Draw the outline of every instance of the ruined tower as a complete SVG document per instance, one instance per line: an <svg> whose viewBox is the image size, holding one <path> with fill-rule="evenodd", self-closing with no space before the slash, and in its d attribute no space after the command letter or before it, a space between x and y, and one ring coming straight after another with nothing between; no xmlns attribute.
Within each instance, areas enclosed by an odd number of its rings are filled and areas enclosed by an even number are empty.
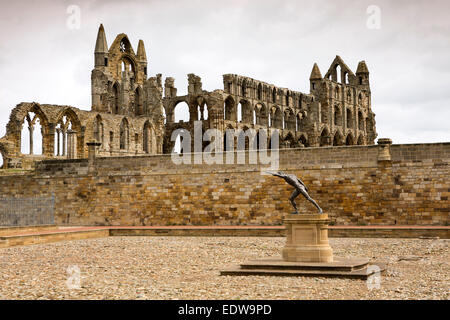
<svg viewBox="0 0 450 320"><path fill-rule="evenodd" d="M144 94L144 88L147 78L147 59L143 40L139 40L137 53L136 55L131 44L126 34L119 34L114 41L108 50L104 27L101 24L98 31L94 54L95 62L91 75L92 105L92 110L101 112L124 115L130 115L139 116L147 113Z"/></svg>

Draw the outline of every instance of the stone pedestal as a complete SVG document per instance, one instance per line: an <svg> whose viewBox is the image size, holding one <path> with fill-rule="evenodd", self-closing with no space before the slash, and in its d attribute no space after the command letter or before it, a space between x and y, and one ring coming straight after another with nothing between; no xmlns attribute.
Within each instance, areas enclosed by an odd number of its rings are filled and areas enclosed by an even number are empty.
<svg viewBox="0 0 450 320"><path fill-rule="evenodd" d="M285 246L282 250L282 257L277 257L261 259L244 262L237 267L221 270L221 275L236 275L240 276L247 275L274 276L304 276L313 277L320 276L354 278L367 280L369 277L378 275L386 269L383 263L375 262L369 263L369 259L365 258L333 258L333 253L328 241L328 226L329 222L328 215L324 214L291 214L286 217L284 221L286 228L287 237Z"/></svg>
<svg viewBox="0 0 450 320"><path fill-rule="evenodd" d="M282 258L284 261L295 262L321 262L326 263L333 262L333 252L328 240L328 228L329 220L327 214L289 214L284 220L287 235L286 244L282 251Z"/></svg>

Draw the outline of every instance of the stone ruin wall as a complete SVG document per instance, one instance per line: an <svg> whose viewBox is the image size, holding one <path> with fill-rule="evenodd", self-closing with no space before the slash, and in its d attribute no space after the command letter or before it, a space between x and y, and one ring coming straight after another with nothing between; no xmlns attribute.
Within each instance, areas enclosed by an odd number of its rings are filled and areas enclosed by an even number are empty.
<svg viewBox="0 0 450 320"><path fill-rule="evenodd" d="M169 154L145 156L63 160L48 160L38 163L35 171L31 173L0 176L0 188L2 197L30 197L55 195L56 201L56 224L81 225L270 225L281 224L283 215L292 211L288 199L292 190L283 180L260 174L260 165L174 165ZM449 179L450 143L429 144L354 146L293 149L280 150L280 169L297 174L309 187L311 195L338 225L448 225L450 209L450 184ZM301 212L315 212L315 208L300 196L297 201Z"/></svg>
<svg viewBox="0 0 450 320"><path fill-rule="evenodd" d="M355 74L340 57L336 56L324 77L315 63L310 76L310 93L308 94L280 87L247 77L234 74L223 74L223 90L206 91L202 89L201 78L194 74L188 74L188 95L178 97L173 78L166 76L163 87L161 74L148 78L148 65L144 42L139 40L136 53L126 34L118 34L112 44L108 48L104 27L100 24L94 51L94 68L91 73L91 90L92 100L91 111L85 111L72 107L23 102L13 109L7 127L7 135L0 139L0 155L4 161L3 168L33 168L35 161L47 159L70 159L85 158L87 154L86 143L94 140L101 143L100 156L111 156L171 153L175 144L171 134L178 129L185 129L193 135L194 121L199 119L202 123L203 130L214 128L224 133L227 129L256 130L267 129L269 137L273 131L279 131L279 148L287 148L354 145L373 145L376 137L375 115L371 108L371 95L368 69L364 61L360 61ZM42 124L42 140L37 145L42 142L42 154L21 153L21 129L29 126L31 137L37 120ZM182 101L188 105L190 118L188 122L175 121L175 110ZM73 127L69 128L65 118L70 120ZM37 115L28 119L29 112ZM56 144L56 137L63 141ZM270 148L270 139L266 142Z"/></svg>
<svg viewBox="0 0 450 320"><path fill-rule="evenodd" d="M10 119L7 125L6 135L0 139L0 148L4 161L4 168L14 168L29 169L34 167L36 161L47 159L66 159L87 158L88 149L86 143L92 141L101 142L99 153L103 156L125 156L162 153L162 148L164 128L162 123L149 116L141 116L137 117L81 110L77 108L68 106L40 104L34 103L19 103L11 112ZM35 120L38 119L41 127L42 154L21 153L22 129L29 127L26 118L29 114L35 114ZM70 129L66 126L71 123Z"/></svg>
<svg viewBox="0 0 450 320"><path fill-rule="evenodd" d="M314 65L310 78L310 93L306 94L236 74L223 74L224 90L203 91L201 78L193 74L188 74L188 95L178 97L173 78L168 77L165 81L163 103L167 121L164 145L164 153L170 153L174 144L171 140L172 131L182 128L193 134L193 122L198 119L202 121L203 129L215 128L223 132L228 129L253 129L257 132L264 127L269 133L274 130L279 130L281 148L289 148L352 145L373 145L377 136L375 117L371 107L371 95L368 68L363 60L359 64L355 75L340 57L336 56L325 76L321 75L318 66ZM189 111L189 122L175 121L175 110L182 101L187 104ZM204 110L207 110L208 118L204 118ZM240 111L238 105L242 106Z"/></svg>

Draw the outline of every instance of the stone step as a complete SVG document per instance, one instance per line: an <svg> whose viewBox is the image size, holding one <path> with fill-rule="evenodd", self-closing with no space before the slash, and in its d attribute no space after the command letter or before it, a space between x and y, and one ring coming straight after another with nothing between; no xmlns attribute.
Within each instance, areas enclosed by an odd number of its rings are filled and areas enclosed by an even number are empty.
<svg viewBox="0 0 450 320"><path fill-rule="evenodd" d="M370 268L366 267L359 269L350 271L318 269L314 270L310 269L282 269L266 268L268 269L261 268L253 269L231 268L220 271L220 275L225 276L249 276L253 275L258 276L294 276L317 277L328 277L349 278L367 280L371 276L381 275L385 270L385 264L379 263L370 264L376 268Z"/></svg>
<svg viewBox="0 0 450 320"><path fill-rule="evenodd" d="M360 258L344 259L335 257L333 262L325 263L299 262L292 262L284 261L279 258L262 259L250 261L240 264L241 269L248 269L255 270L259 269L284 270L312 270L321 271L325 270L340 271L348 272L362 269L366 268L369 262L369 259Z"/></svg>
<svg viewBox="0 0 450 320"><path fill-rule="evenodd" d="M109 229L92 229L90 230L59 231L49 231L40 233L36 233L19 235L14 235L4 236L0 237L0 248L3 243L3 247L9 247L22 245L26 245L41 244L61 241L89 239L93 238L108 237L109 235Z"/></svg>
<svg viewBox="0 0 450 320"><path fill-rule="evenodd" d="M0 226L0 236L4 236L11 235L26 233L31 232L36 232L53 230L57 230L59 228L55 225L39 225L35 226Z"/></svg>
<svg viewBox="0 0 450 320"><path fill-rule="evenodd" d="M357 270L348 272L344 271L331 271L309 270L285 270L263 269L235 269L221 270L220 275L239 276L246 276L250 275L263 276L289 276L328 277L332 277L353 278L365 280L371 275L376 272L372 272L368 273L366 269Z"/></svg>

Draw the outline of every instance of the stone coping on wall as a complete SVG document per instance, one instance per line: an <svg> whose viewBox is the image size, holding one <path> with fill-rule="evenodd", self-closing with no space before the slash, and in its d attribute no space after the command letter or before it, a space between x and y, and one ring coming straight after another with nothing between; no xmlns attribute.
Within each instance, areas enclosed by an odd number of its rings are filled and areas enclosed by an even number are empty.
<svg viewBox="0 0 450 320"><path fill-rule="evenodd" d="M0 236L4 235L19 234L23 234L27 232L35 232L49 230L54 230L57 226L53 224L54 225L47 225L27 226L0 226Z"/></svg>
<svg viewBox="0 0 450 320"><path fill-rule="evenodd" d="M280 166L285 168L290 166L298 168L298 166L317 169L330 168L365 167L377 167L378 145L356 146L332 146L301 148L278 149L279 154ZM183 155L191 158L191 164L175 165L171 160L171 154L100 157L96 157L93 166L99 171L108 169L112 170L123 166L123 161L127 161L127 170L149 168L153 171L167 170L180 171L179 168L204 168L213 171L217 168L226 166L226 154L234 153L234 162L232 166L236 171L245 167L252 169L264 167L264 165L247 163L249 154L261 152L259 151L244 151L218 152L215 157L223 159L223 164L216 164L208 165L194 163L194 157L200 153L191 153ZM410 164L416 162L430 163L450 161L450 142L440 142L442 143L406 144L394 144L390 146L392 154L392 164L403 162ZM88 159L66 159L64 160L44 160L37 163L36 170L37 174L55 170L69 172L74 168L89 167ZM246 160L246 164L237 164L237 155L244 153ZM295 154L296 160L295 167L291 156Z"/></svg>
<svg viewBox="0 0 450 320"><path fill-rule="evenodd" d="M0 236L0 248L21 245L39 244L69 240L75 240L113 236L223 236L258 237L285 237L285 226L61 226L51 230L44 230L36 228L34 232L30 232L31 226L22 233L13 232L9 234L4 234ZM343 237L358 238L423 238L427 239L432 238L450 239L450 226L329 226L329 236L339 238Z"/></svg>

